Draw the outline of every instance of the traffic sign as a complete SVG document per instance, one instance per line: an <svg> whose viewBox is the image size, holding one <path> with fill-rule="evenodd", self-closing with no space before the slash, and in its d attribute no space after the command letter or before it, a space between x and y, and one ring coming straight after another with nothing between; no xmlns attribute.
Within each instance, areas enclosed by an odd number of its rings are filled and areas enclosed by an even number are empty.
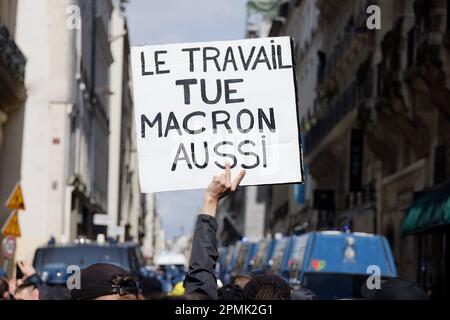
<svg viewBox="0 0 450 320"><path fill-rule="evenodd" d="M14 256L16 248L16 241L15 237L11 236L8 236L4 238L2 242L2 252L5 258L8 259L12 259Z"/></svg>
<svg viewBox="0 0 450 320"><path fill-rule="evenodd" d="M3 226L1 230L3 235L5 236L9 236L20 237L21 233L18 218L18 211L16 210L11 213L11 214Z"/></svg>
<svg viewBox="0 0 450 320"><path fill-rule="evenodd" d="M20 209L24 210L25 209L25 205L22 190L20 183L17 183L13 190L9 196L5 204L7 208L14 209Z"/></svg>

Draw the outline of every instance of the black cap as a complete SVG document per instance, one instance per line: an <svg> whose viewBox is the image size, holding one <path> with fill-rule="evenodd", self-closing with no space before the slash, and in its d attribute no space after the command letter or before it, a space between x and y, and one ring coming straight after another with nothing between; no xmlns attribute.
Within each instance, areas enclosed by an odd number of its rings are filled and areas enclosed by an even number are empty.
<svg viewBox="0 0 450 320"><path fill-rule="evenodd" d="M396 278L381 281L379 289L369 289L366 283L363 284L361 288L361 293L362 297L367 299L374 300L428 300L429 298L427 294L417 285L414 283L403 280Z"/></svg>
<svg viewBox="0 0 450 320"><path fill-rule="evenodd" d="M71 300L88 300L107 295L116 294L124 295L129 294L138 294L138 288L131 274L119 267L111 264L99 263L90 266L81 270L80 275L80 288L71 289Z"/></svg>

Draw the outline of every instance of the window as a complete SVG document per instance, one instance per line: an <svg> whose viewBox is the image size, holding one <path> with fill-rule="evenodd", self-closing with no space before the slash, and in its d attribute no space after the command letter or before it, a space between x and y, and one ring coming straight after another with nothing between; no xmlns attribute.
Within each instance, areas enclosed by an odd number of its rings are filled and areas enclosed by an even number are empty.
<svg viewBox="0 0 450 320"><path fill-rule="evenodd" d="M0 24L7 26L8 20L7 22L8 14L8 1L2 0L0 0Z"/></svg>
<svg viewBox="0 0 450 320"><path fill-rule="evenodd" d="M379 66L378 67L377 90L378 95L381 95L383 90L383 80L384 72L382 64L381 63L377 65Z"/></svg>
<svg viewBox="0 0 450 320"><path fill-rule="evenodd" d="M414 64L415 60L415 27L412 27L410 31L409 30L407 38L408 36L407 58L407 64L408 68L412 66Z"/></svg>
<svg viewBox="0 0 450 320"><path fill-rule="evenodd" d="M323 78L325 73L326 61L326 54L322 51L318 51L318 57L319 61L318 70L318 75L317 75L319 83Z"/></svg>
<svg viewBox="0 0 450 320"><path fill-rule="evenodd" d="M446 157L447 147L446 143L442 143L444 144L438 145L435 149L434 170L434 183L437 184L442 183L446 178L447 174L446 161Z"/></svg>
<svg viewBox="0 0 450 320"><path fill-rule="evenodd" d="M446 29L447 33L450 33L450 0L447 0L447 7L446 24Z"/></svg>

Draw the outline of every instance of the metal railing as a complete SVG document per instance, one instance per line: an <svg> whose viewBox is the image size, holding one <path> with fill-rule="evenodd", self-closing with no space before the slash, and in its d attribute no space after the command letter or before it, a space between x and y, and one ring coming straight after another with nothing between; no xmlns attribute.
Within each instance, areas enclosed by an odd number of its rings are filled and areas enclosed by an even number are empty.
<svg viewBox="0 0 450 320"><path fill-rule="evenodd" d="M16 44L14 40L11 36L8 30L4 25L0 24L0 62L4 64L14 78L21 82L24 81L26 60L25 56Z"/></svg>
<svg viewBox="0 0 450 320"><path fill-rule="evenodd" d="M331 130L343 120L345 116L357 107L360 103L363 100L369 96L369 91L371 88L364 83L361 84L355 79L331 105L323 117L317 120L316 124L311 129L305 136L305 141L304 152L306 156L329 134Z"/></svg>
<svg viewBox="0 0 450 320"><path fill-rule="evenodd" d="M366 29L363 27L366 17L365 11L361 13L355 17L351 16L348 20L344 28L343 36L336 45L331 53L326 59L325 64L319 66L318 77L319 82L322 82L328 75L332 73L333 69L339 64L341 59L347 52L352 45L352 42L358 35L366 33Z"/></svg>

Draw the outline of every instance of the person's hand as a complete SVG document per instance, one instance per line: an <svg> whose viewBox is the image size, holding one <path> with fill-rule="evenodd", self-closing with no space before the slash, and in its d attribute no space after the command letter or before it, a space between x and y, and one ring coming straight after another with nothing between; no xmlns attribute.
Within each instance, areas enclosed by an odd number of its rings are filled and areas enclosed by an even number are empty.
<svg viewBox="0 0 450 320"><path fill-rule="evenodd" d="M9 293L12 295L14 295L17 287L17 283L16 278L12 278L8 280L9 289Z"/></svg>
<svg viewBox="0 0 450 320"><path fill-rule="evenodd" d="M27 278L36 273L36 271L33 266L29 263L22 260L21 260L17 262L17 264L22 272L24 280L26 278Z"/></svg>
<svg viewBox="0 0 450 320"><path fill-rule="evenodd" d="M206 190L205 195L206 197L211 199L217 201L230 193L234 192L237 188L245 175L245 170L241 170L236 178L231 182L231 173L230 164L227 162L225 165L225 172L219 175L215 175Z"/></svg>
<svg viewBox="0 0 450 320"><path fill-rule="evenodd" d="M217 206L218 201L225 196L235 191L246 174L246 170L241 170L233 181L231 179L231 173L230 164L227 162L225 165L225 172L219 175L215 175L205 191L205 195L204 200L202 211L201 213L210 215L215 216L216 212Z"/></svg>

